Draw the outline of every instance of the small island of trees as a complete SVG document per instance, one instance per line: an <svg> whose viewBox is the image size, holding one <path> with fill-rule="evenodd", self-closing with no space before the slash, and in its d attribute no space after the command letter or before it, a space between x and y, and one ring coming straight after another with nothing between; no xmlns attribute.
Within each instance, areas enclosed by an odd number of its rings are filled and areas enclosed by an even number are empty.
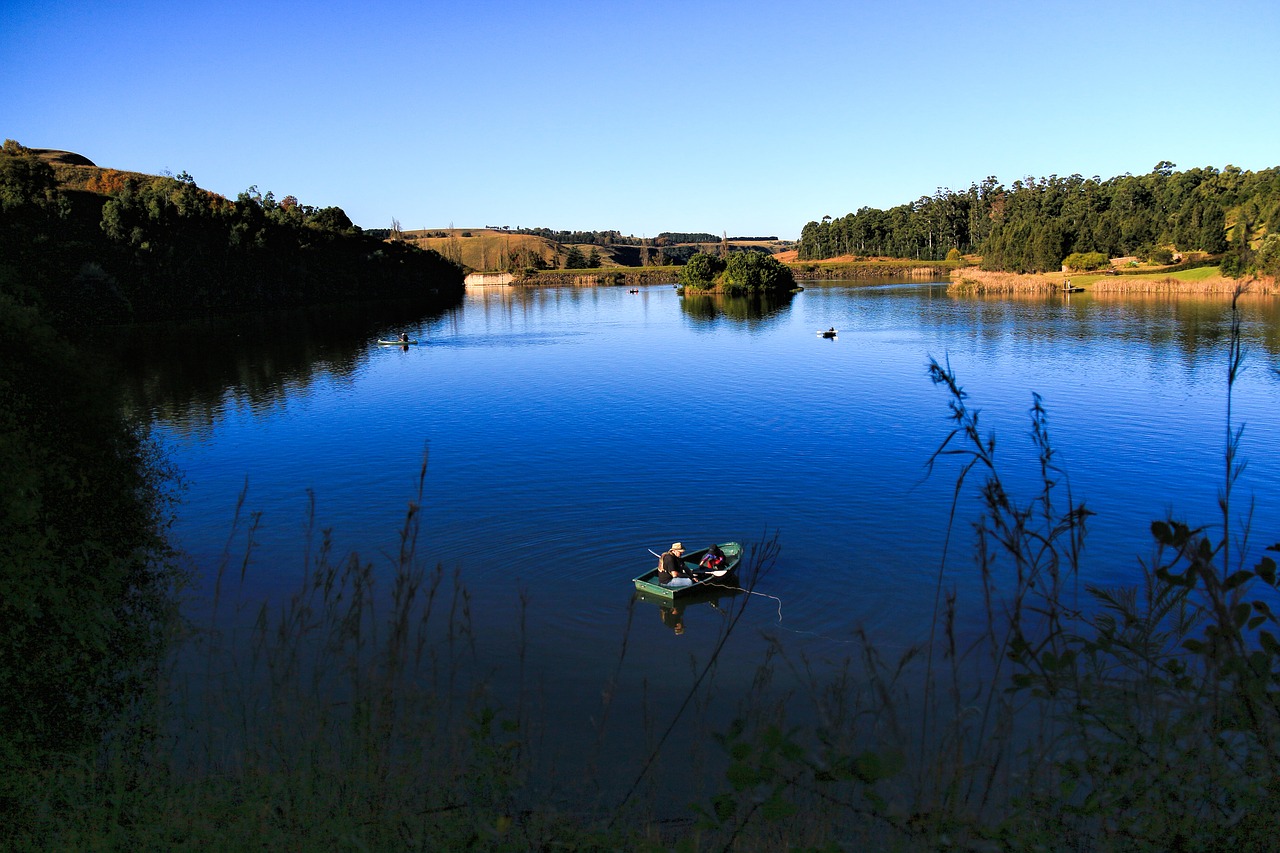
<svg viewBox="0 0 1280 853"><path fill-rule="evenodd" d="M702 291L715 291L733 294L742 294L787 291L793 290L796 285L792 270L772 255L754 251L734 252L727 259L700 252L692 255L680 271L679 277L682 287Z"/></svg>

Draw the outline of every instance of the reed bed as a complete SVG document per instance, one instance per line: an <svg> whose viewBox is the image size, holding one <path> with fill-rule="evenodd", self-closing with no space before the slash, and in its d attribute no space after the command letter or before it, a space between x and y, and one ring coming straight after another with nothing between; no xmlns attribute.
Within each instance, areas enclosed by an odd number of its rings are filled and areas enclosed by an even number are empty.
<svg viewBox="0 0 1280 853"><path fill-rule="evenodd" d="M1063 292L1063 283L1069 279L1073 285L1084 287L1088 293L1104 294L1155 293L1234 297L1239 289L1252 296L1271 296L1280 294L1280 287L1274 277L1251 277L1245 280L1230 279L1212 271L1216 268L1199 268L1181 273L1163 274L1157 271L1147 274L1106 275L1102 274L1050 273L1023 274L982 270L973 266L952 271L948 290L952 293L976 295L1015 295L1024 294L1047 295Z"/></svg>

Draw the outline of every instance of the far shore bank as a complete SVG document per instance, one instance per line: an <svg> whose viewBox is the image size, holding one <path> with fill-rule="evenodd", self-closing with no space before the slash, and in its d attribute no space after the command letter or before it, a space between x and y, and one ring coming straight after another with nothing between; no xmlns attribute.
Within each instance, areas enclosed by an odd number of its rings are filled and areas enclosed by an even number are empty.
<svg viewBox="0 0 1280 853"><path fill-rule="evenodd" d="M975 266L959 266L955 261L926 261L879 259L861 261L817 262L792 262L787 264L797 281L899 279L926 281L949 280L948 293L982 295L1017 294L1057 294L1063 292L1065 283L1069 281L1074 291L1107 294L1159 293L1230 296L1241 283L1251 295L1280 296L1280 283L1273 277L1256 277L1240 280L1222 276L1217 266L1174 271L1153 270L1148 273L1105 274L1047 273L1023 274L982 270ZM540 270L514 274L508 284L519 287L567 286L576 287L678 284L680 266L653 266L648 267L607 267L592 269Z"/></svg>
<svg viewBox="0 0 1280 853"><path fill-rule="evenodd" d="M1248 279L1235 279L1222 276L1216 266L1176 272L1153 271L1148 274L1130 274L1126 275L1057 273L1022 274L981 270L975 267L966 267L950 272L949 293L979 295L1053 293L1063 293L1066 281L1078 292L1105 294L1154 293L1231 296L1239 286L1244 285L1247 293L1265 296L1280 295L1280 286L1273 277L1255 277Z"/></svg>
<svg viewBox="0 0 1280 853"><path fill-rule="evenodd" d="M512 286L631 286L662 284L675 284L679 276L679 266L654 266L650 267L612 267L587 270L540 270L517 275L511 283Z"/></svg>
<svg viewBox="0 0 1280 853"><path fill-rule="evenodd" d="M859 261L829 261L791 262L787 263L797 281L874 279L881 278L900 278L924 280L935 280L948 275L958 267L958 261L919 261L908 259L875 259Z"/></svg>
<svg viewBox="0 0 1280 853"><path fill-rule="evenodd" d="M880 279L885 278L913 279L925 281L943 279L957 267L957 262L876 259L878 260L826 262L790 262L786 264L797 281ZM630 286L677 283L681 267L677 266L652 266L648 267L604 267L595 269L541 270L516 273L510 283L514 286Z"/></svg>

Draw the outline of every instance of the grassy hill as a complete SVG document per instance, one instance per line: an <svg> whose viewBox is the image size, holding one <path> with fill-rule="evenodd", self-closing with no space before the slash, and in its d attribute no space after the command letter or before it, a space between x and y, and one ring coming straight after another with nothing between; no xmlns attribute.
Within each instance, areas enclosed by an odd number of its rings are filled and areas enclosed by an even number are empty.
<svg viewBox="0 0 1280 853"><path fill-rule="evenodd" d="M487 229L445 228L403 232L405 240L425 249L431 249L473 270L484 271L497 271L506 267L506 259L519 255L539 257L548 267L559 267L566 252L565 248L550 240L536 236Z"/></svg>
<svg viewBox="0 0 1280 853"><path fill-rule="evenodd" d="M508 269L508 258L519 256L526 260L533 257L539 258L546 269L561 269L570 248L575 247L587 256L594 250L598 254L603 267L642 267L642 247L634 245L562 244L540 236L486 228L442 228L403 231L405 240L423 248L433 249L473 270L492 271ZM790 248L790 241L755 241L729 240L730 246L736 249L758 248L774 253ZM716 252L719 247L719 243L663 243L663 248L685 248L691 251ZM518 263L520 267L533 265L528 263Z"/></svg>
<svg viewBox="0 0 1280 853"><path fill-rule="evenodd" d="M26 148L8 139L0 149L0 177L4 184L4 216L0 218L0 290L62 323L104 323L178 319L330 304L398 299L445 302L462 296L464 271L435 252L421 251L405 243L390 243L354 228L340 208L316 208L249 192L232 201L197 186L188 176L155 176L104 168L73 152Z"/></svg>

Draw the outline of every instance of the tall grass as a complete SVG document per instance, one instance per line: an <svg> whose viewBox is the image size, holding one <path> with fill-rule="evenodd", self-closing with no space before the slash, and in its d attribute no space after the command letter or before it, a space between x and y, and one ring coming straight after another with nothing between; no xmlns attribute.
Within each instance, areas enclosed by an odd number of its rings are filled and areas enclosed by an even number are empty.
<svg viewBox="0 0 1280 853"><path fill-rule="evenodd" d="M6 839L17 849L507 849L1249 850L1272 849L1278 835L1273 798L1280 793L1280 643L1275 634L1276 545L1257 547L1240 496L1242 429L1232 421L1231 393L1245 358L1235 311L1225 381L1224 479L1218 520L1204 527L1167 517L1152 523L1153 549L1130 586L1089 584L1084 545L1091 513L1073 492L1051 444L1049 413L1034 394L1029 415L1039 474L1033 493L1020 499L1006 487L995 443L949 364L930 362L930 378L946 393L953 426L929 461L935 475L949 467L956 486L947 542L930 594L936 603L932 634L892 655L859 629L844 660L816 661L773 636L733 720L720 726L717 662L753 595L737 595L709 659L691 662L688 693L677 706L656 708L641 696L642 722L625 736L645 746L630 763L611 760L603 745L618 722L619 683L631 646L627 622L590 731L577 738L589 754L572 770L556 756L540 691L518 652L518 672L496 672L477 650L469 595L458 575L422 561L418 522L427 469L425 457L389 568L335 553L331 532L313 529L296 591L282 605L253 604L235 592L244 582L258 519L241 514L219 570L205 623L185 626L170 666L125 725L93 755L54 755L30 773L24 804L30 817ZM671 803L664 780L671 771L670 736L678 727L691 729L716 750L724 772L693 803ZM969 526L982 600L961 603L948 582L966 528L958 506L976 489L982 510ZM766 574L778 552L776 538L752 549L746 586ZM975 607L984 616L977 631L960 615ZM799 687L781 691L782 675Z"/></svg>

